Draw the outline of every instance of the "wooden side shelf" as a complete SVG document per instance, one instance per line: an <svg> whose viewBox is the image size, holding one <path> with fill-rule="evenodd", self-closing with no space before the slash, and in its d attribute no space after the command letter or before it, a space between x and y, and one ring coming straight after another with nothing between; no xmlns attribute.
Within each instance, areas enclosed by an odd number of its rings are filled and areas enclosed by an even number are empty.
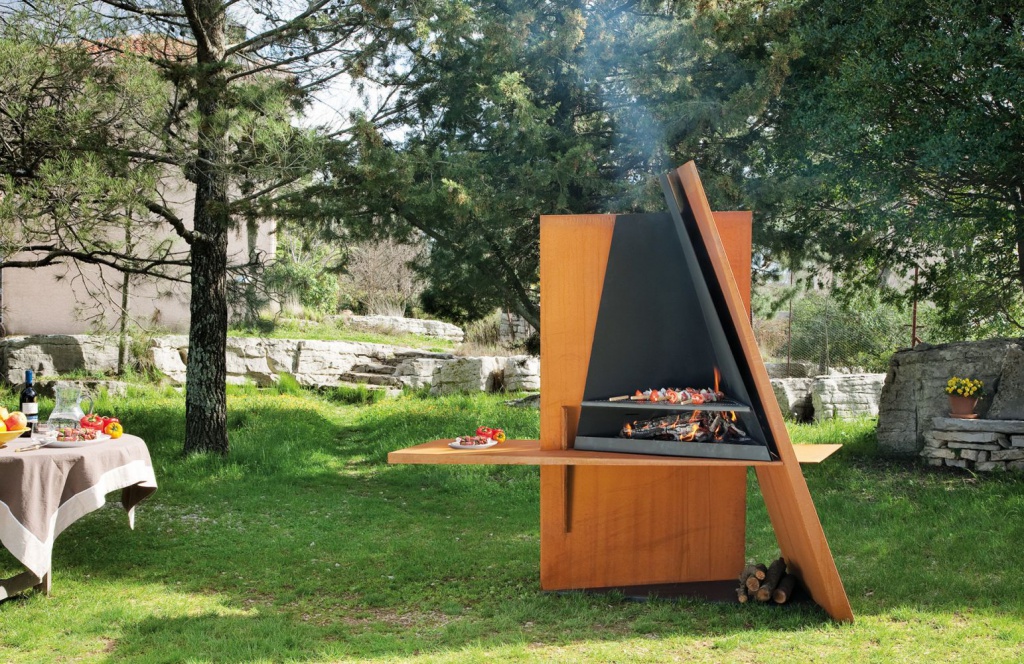
<svg viewBox="0 0 1024 664"><path fill-rule="evenodd" d="M387 462L394 464L533 465L544 466L609 466L682 467L697 468L711 466L723 466L732 467L781 465L781 462L677 457L588 451L568 449L562 450L541 449L540 440L509 440L502 444L483 450L462 450L449 447L450 439L432 441L389 453ZM822 444L818 445L792 445L799 463L820 463L842 447L838 444Z"/></svg>

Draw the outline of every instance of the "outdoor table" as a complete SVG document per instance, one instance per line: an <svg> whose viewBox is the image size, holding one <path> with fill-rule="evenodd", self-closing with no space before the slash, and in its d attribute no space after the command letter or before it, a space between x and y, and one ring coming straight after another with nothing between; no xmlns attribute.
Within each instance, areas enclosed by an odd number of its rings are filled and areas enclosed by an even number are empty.
<svg viewBox="0 0 1024 664"><path fill-rule="evenodd" d="M46 447L21 453L14 450L34 444L29 438L16 439L0 450L0 542L28 571L0 581L0 600L33 587L49 593L53 544L56 537L76 520L104 505L106 493L122 489L122 505L127 512L130 527L134 528L134 507L157 490L157 486L148 448L141 438L126 434L117 439L89 443L73 448Z"/></svg>

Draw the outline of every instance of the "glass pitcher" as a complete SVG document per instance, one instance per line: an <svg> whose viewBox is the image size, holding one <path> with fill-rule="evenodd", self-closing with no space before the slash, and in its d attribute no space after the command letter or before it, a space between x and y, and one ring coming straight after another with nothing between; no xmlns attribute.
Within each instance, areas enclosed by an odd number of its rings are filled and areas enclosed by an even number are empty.
<svg viewBox="0 0 1024 664"><path fill-rule="evenodd" d="M84 417L85 413L80 405L83 400L83 390L79 385L69 384L55 386L56 404L48 419L52 431L59 431L66 428L81 428L80 420ZM93 408L93 400L86 397L90 413Z"/></svg>

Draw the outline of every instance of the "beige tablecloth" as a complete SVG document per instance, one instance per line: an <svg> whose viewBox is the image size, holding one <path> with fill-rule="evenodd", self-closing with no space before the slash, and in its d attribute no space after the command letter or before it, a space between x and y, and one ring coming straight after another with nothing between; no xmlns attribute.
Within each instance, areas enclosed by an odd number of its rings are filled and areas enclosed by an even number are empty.
<svg viewBox="0 0 1024 664"><path fill-rule="evenodd" d="M148 449L142 439L127 434L118 439L94 443L75 448L45 448L15 454L15 449L32 444L29 439L17 439L0 450L0 542L30 571L40 578L50 571L54 539L66 528L80 517L102 506L108 493L122 488L122 503L128 514L130 527L134 528L134 506L156 491L157 486Z"/></svg>

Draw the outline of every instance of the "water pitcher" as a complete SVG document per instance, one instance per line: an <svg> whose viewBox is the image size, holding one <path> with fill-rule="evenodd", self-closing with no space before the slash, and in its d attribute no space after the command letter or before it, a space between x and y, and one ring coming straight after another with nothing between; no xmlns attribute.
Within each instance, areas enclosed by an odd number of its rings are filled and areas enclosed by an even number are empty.
<svg viewBox="0 0 1024 664"><path fill-rule="evenodd" d="M47 421L55 431L66 428L80 428L80 421L85 414L80 404L83 400L83 391L80 386L66 384L55 387L56 404ZM86 398L90 412L94 406L91 398Z"/></svg>

